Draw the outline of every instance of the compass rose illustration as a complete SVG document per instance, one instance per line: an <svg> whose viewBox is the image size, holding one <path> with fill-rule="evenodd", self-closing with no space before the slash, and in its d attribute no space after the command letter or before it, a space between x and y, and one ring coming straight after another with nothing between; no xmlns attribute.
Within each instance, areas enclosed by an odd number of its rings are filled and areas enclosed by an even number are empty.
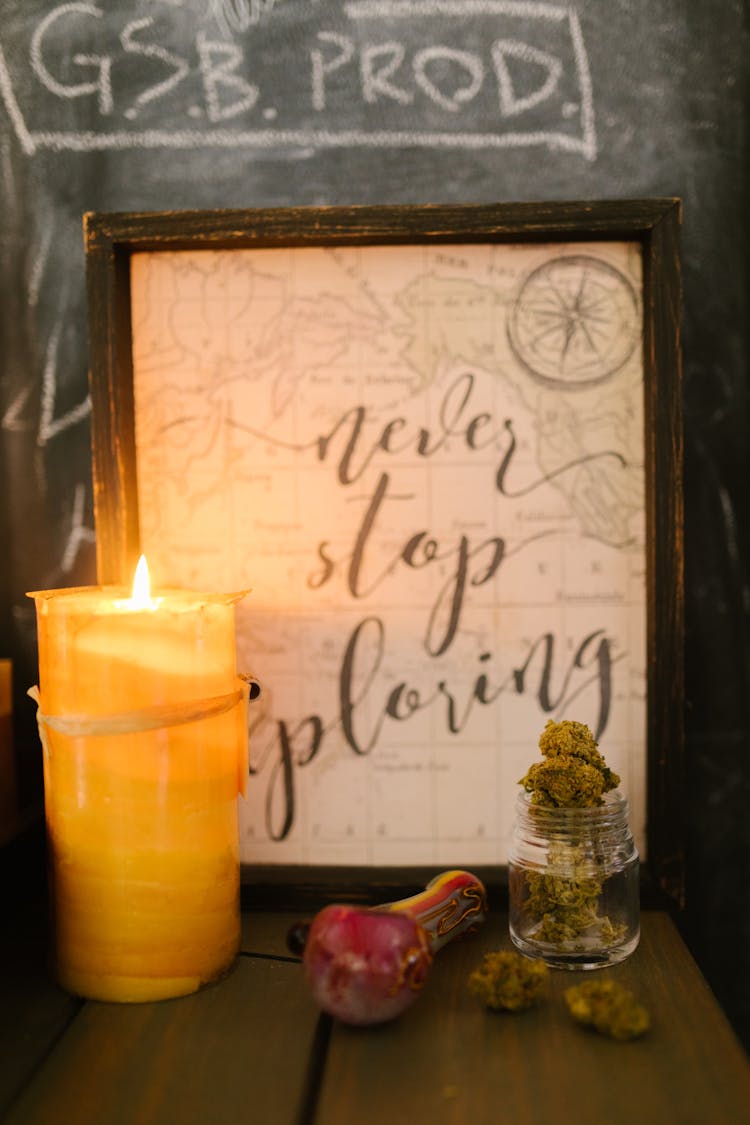
<svg viewBox="0 0 750 1125"><path fill-rule="evenodd" d="M633 353L640 337L639 303L635 288L623 273L603 260L592 256L576 255L556 257L536 269L526 278L510 311L508 335L512 351L527 370L539 381L560 390L583 389L602 382L619 371Z"/></svg>

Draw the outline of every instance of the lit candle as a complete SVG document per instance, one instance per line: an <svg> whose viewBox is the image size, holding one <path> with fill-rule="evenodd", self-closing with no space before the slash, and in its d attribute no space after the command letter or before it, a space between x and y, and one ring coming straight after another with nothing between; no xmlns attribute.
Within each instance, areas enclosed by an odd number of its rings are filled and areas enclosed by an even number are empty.
<svg viewBox="0 0 750 1125"><path fill-rule="evenodd" d="M44 751L45 799L58 980L71 993L102 1000L139 1001L185 995L229 970L236 956L239 942L239 865L237 795L247 774L246 689L235 668L234 604L243 594L221 596L166 590L151 598L146 569L145 584L129 593L109 586L35 592L39 647L38 716Z"/></svg>

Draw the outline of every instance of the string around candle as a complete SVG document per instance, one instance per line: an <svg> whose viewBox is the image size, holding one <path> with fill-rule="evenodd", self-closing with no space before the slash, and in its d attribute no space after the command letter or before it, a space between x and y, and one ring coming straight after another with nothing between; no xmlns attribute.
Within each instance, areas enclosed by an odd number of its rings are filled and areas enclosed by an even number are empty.
<svg viewBox="0 0 750 1125"><path fill-rule="evenodd" d="M217 716L233 708L237 703L256 700L261 695L261 686L258 680L250 674L240 673L237 678L239 686L235 692L176 705L145 708L119 714L90 717L72 715L64 716L48 715L41 711L40 693L38 685L33 685L26 693L37 705L37 722L43 747L47 751L45 726L67 736L90 736L133 733L179 725Z"/></svg>
<svg viewBox="0 0 750 1125"><path fill-rule="evenodd" d="M27 693L37 704L37 721L41 729L42 725L68 736L90 736L134 733L185 724L220 715L231 709L244 699L249 697L250 685L244 678L238 677L239 689L222 696L194 700L181 704L145 708L123 713L89 717L77 715L56 716L41 712L38 685L34 685Z"/></svg>

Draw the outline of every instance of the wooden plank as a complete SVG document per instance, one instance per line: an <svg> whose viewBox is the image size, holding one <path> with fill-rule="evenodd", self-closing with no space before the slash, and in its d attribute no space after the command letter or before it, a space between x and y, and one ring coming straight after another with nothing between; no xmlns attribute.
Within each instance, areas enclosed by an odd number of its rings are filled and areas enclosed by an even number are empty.
<svg viewBox="0 0 750 1125"><path fill-rule="evenodd" d="M296 922L311 917L291 912L278 911L270 912L243 911L242 919L241 951L246 954L285 959L293 957L287 945L286 937L289 930Z"/></svg>
<svg viewBox="0 0 750 1125"><path fill-rule="evenodd" d="M81 1002L63 992L56 984L47 968L46 914L42 904L13 906L0 937L0 1041L0 1118L52 1048L80 1009Z"/></svg>
<svg viewBox="0 0 750 1125"><path fill-rule="evenodd" d="M298 965L259 958L241 957L234 971L221 982L194 995L177 1000L137 1005L87 1003L33 1080L9 1111L7 1125L44 1125L56 1121L88 1125L156 1125L177 1121L182 1125L235 1125L249 1114L252 1119L280 1125L297 1121L306 1099L309 1061L313 1053L318 1014L306 990Z"/></svg>
<svg viewBox="0 0 750 1125"><path fill-rule="evenodd" d="M622 1044L573 1024L563 1003L563 989L584 979L581 974L554 972L549 997L538 1008L518 1015L487 1012L466 988L466 978L487 949L509 948L505 919L493 918L479 933L445 949L435 959L424 993L399 1021L371 1029L353 1029L334 1023L316 1120L321 1125L367 1124L392 1120L474 1125L505 1120L521 1125L570 1120L579 1125L658 1125L671 1121L686 1125L734 1125L747 1120L750 1103L750 1065L729 1026L667 915L645 914L641 946L625 964L603 972L634 990L652 1014L652 1027L646 1037Z"/></svg>

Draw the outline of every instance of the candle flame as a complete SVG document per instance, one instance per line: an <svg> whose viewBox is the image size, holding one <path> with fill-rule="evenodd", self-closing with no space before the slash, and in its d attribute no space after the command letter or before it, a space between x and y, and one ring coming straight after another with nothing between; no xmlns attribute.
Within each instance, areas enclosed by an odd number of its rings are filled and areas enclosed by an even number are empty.
<svg viewBox="0 0 750 1125"><path fill-rule="evenodd" d="M158 606L160 599L151 599L150 578L147 561L145 555L141 555L136 568L133 582L132 595L129 605L133 610L147 610L154 609Z"/></svg>

